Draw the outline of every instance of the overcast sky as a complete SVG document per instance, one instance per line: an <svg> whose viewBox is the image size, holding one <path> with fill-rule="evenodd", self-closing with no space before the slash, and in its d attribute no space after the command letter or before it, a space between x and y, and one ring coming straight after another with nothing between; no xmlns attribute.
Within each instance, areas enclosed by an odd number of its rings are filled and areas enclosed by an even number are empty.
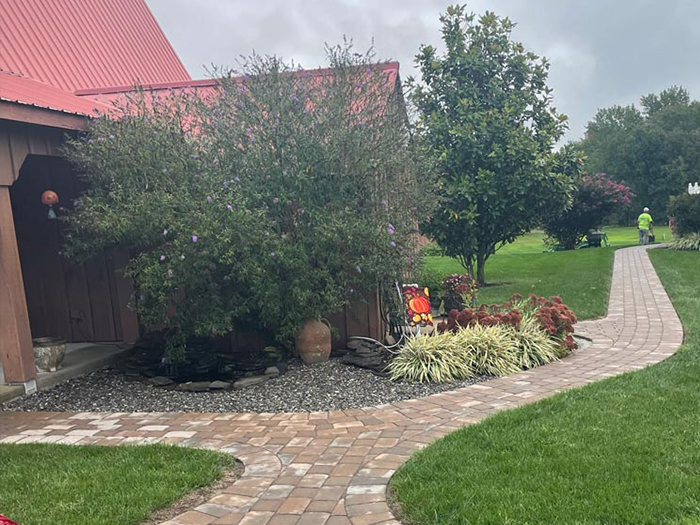
<svg viewBox="0 0 700 525"><path fill-rule="evenodd" d="M586 123L599 107L636 102L640 96L676 84L686 86L694 98L700 93L700 0L479 0L467 3L470 10L480 14L487 8L516 22L514 37L535 53L548 57L551 63L550 84L554 89L555 107L569 116L568 140L582 136ZM324 64L324 43L340 43L344 35L352 38L359 49L366 49L373 39L378 58L400 60L402 78L415 74L413 60L421 43L440 44L439 17L449 2L433 0L146 0L154 14L193 78L205 78L207 65L235 66L237 57L255 51L262 54L276 54L311 68Z"/></svg>

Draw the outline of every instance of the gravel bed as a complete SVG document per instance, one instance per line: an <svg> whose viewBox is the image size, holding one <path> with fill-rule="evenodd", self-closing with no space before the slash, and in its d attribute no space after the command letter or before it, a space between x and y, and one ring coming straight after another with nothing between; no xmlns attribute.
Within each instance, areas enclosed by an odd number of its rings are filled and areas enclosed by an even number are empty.
<svg viewBox="0 0 700 525"><path fill-rule="evenodd" d="M101 370L66 382L54 387L0 406L0 411L86 411L131 412L292 412L339 410L372 406L421 397L458 388L487 379L479 378L451 383L429 384L394 382L363 369L347 366L334 359L325 363L308 367L298 362L292 362L287 373L266 383L241 390L196 393L165 390L137 381L127 381L122 373L112 369Z"/></svg>

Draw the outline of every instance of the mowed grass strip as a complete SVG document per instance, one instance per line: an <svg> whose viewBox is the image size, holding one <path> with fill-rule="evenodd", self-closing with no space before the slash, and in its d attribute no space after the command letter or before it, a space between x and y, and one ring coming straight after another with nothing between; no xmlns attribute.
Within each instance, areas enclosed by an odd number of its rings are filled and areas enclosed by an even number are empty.
<svg viewBox="0 0 700 525"><path fill-rule="evenodd" d="M526 296L531 293L547 297L559 294L582 320L606 316L615 248L637 244L637 229L628 227L604 228L610 239L611 247L555 252L542 252L545 248L541 232L534 232L524 235L511 244L504 247L489 259L486 269L486 280L490 285L481 289L477 299L479 303L502 303L515 293ZM464 269L457 260L448 257L428 256L425 260L426 267L444 277L454 273L465 273ZM667 227L659 227L656 232L658 241L671 237Z"/></svg>
<svg viewBox="0 0 700 525"><path fill-rule="evenodd" d="M682 319L686 333L686 343L676 355L652 367L615 377L492 417L479 424L460 429L415 454L395 475L391 487L401 507L403 522L415 525L532 525L686 525L700 523L700 345L700 253L651 250L651 258Z"/></svg>
<svg viewBox="0 0 700 525"><path fill-rule="evenodd" d="M143 522L152 511L166 507L193 490L209 485L223 476L226 470L234 465L234 459L222 453L163 445L105 447L46 444L0 444L0 513L23 525L134 525Z"/></svg>
<svg viewBox="0 0 700 525"><path fill-rule="evenodd" d="M498 255L489 260L486 271L488 286L479 289L477 299L478 303L500 303L508 300L510 296L516 293L526 296L531 293L547 297L559 294L581 319L586 319L604 316L607 310L607 304L615 250L609 248L545 253L532 253L516 255ZM444 257L433 256L425 258L426 265L445 276L454 273L461 273L465 271L455 259Z"/></svg>

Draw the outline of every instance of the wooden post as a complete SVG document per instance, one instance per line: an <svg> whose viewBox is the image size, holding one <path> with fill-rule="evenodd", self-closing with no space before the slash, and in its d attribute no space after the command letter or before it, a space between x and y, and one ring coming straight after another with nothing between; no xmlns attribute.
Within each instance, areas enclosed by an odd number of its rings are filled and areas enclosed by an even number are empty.
<svg viewBox="0 0 700 525"><path fill-rule="evenodd" d="M23 383L28 393L36 389L36 370L34 360L32 339L21 268L14 225L9 186L0 186L0 357L2 361L4 377L7 383Z"/></svg>

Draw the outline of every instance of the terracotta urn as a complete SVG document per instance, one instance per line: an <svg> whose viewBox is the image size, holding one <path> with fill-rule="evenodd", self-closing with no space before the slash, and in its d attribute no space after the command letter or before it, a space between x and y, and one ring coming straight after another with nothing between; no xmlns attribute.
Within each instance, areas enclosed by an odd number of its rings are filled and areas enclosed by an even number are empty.
<svg viewBox="0 0 700 525"><path fill-rule="evenodd" d="M300 357L305 364L310 365L324 362L329 359L331 351L331 332L329 326L321 320L315 319L309 319L303 325L296 335L295 340L295 347Z"/></svg>
<svg viewBox="0 0 700 525"><path fill-rule="evenodd" d="M61 338L53 337L42 337L33 339L33 345L36 367L39 372L55 372L60 366L65 356L66 348L66 340Z"/></svg>

